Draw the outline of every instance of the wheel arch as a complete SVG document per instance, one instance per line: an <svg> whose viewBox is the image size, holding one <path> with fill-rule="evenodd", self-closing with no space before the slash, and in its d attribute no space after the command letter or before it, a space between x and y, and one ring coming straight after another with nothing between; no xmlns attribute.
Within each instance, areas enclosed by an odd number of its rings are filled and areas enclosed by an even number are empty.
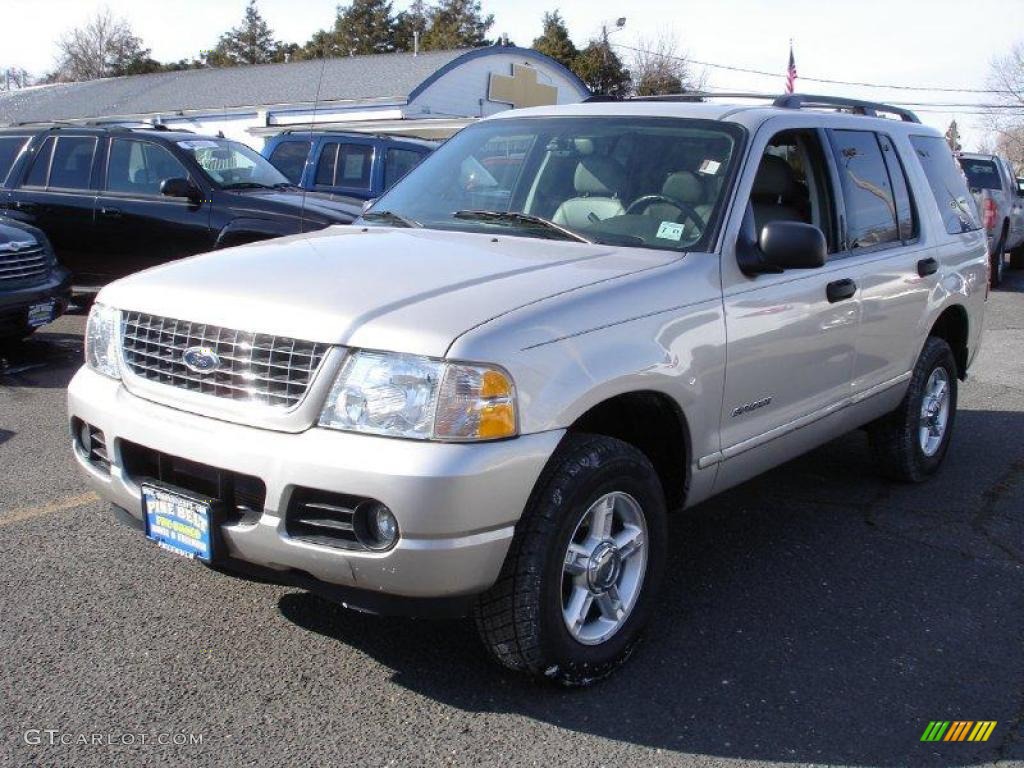
<svg viewBox="0 0 1024 768"><path fill-rule="evenodd" d="M600 434L627 442L639 450L650 460L658 475L665 493L667 509L672 510L682 507L688 493L690 477L691 437L686 417L678 403L664 392L653 390L634 390L611 396L594 405L575 419L568 429L568 433Z"/></svg>
<svg viewBox="0 0 1024 768"><path fill-rule="evenodd" d="M947 342L952 350L957 364L957 376L962 380L966 378L967 365L969 358L968 350L969 330L969 318L966 308L960 304L952 304L943 310L933 324L927 335L941 338Z"/></svg>

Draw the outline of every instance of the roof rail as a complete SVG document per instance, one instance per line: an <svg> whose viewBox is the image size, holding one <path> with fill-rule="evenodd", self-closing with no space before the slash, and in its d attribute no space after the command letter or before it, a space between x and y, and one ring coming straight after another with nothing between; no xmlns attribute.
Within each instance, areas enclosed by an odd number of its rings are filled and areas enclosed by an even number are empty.
<svg viewBox="0 0 1024 768"><path fill-rule="evenodd" d="M921 123L919 119L912 111L889 104L840 97L802 94L788 94L779 96L771 94L743 92L711 92L694 91L682 93L645 96L633 96L623 99L613 96L597 94L587 98L583 103L610 102L627 100L635 101L699 102L708 99L731 98L770 100L773 106L786 109L819 108L832 108L849 111L853 114L876 117L881 113L895 115L905 122Z"/></svg>
<svg viewBox="0 0 1024 768"><path fill-rule="evenodd" d="M897 116L904 122L920 123L919 118L912 111L899 107L882 103L839 97L803 94L788 94L774 99L773 105L780 108L794 109L832 107L840 109L848 109L854 114L877 117L880 112Z"/></svg>

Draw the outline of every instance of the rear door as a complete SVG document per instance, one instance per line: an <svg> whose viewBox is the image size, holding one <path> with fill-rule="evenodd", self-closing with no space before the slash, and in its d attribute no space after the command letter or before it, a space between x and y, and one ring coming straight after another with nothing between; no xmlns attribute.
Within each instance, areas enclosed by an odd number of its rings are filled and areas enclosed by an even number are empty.
<svg viewBox="0 0 1024 768"><path fill-rule="evenodd" d="M837 261L848 265L858 290L861 317L852 380L852 396L857 399L899 384L908 377L928 331L924 324L929 316L929 298L940 277L933 242L921 233L920 217L907 180L907 160L912 159L912 149L905 139L899 152L892 137L868 130L829 130L829 137L844 208L845 231L842 250L836 255Z"/></svg>
<svg viewBox="0 0 1024 768"><path fill-rule="evenodd" d="M190 178L200 189L204 188L196 176L167 148L158 143L141 138L117 136L110 139L96 211L96 229L99 252L91 267L91 274L104 281L169 261L213 249L214 241L210 226L211 205L208 199L194 200L162 196L160 192L161 182L171 178Z"/></svg>
<svg viewBox="0 0 1024 768"><path fill-rule="evenodd" d="M42 229L50 240L60 261L74 273L78 283L84 267L93 256L95 246L94 227L94 209L96 197L96 161L100 139L95 135L79 135L61 131L52 133L34 148L34 154L11 193L9 204L12 216Z"/></svg>

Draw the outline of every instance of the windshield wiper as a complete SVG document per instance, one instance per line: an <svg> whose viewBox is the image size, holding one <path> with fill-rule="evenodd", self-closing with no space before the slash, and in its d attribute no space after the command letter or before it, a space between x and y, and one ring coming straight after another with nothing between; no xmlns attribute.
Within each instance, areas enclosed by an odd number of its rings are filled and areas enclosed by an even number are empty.
<svg viewBox="0 0 1024 768"><path fill-rule="evenodd" d="M540 228L559 233L566 239L574 240L578 242L593 243L593 241L575 232L542 217L511 211L470 210L459 210L452 215L458 219L504 222L517 223Z"/></svg>
<svg viewBox="0 0 1024 768"><path fill-rule="evenodd" d="M362 214L361 218L365 220L370 220L377 219L400 225L409 228L418 228L423 227L421 223L411 218L402 215L390 210L373 210Z"/></svg>
<svg viewBox="0 0 1024 768"><path fill-rule="evenodd" d="M236 189L259 188L264 188L268 189L273 188L267 185L255 182L250 182L237 182L223 185L223 189Z"/></svg>

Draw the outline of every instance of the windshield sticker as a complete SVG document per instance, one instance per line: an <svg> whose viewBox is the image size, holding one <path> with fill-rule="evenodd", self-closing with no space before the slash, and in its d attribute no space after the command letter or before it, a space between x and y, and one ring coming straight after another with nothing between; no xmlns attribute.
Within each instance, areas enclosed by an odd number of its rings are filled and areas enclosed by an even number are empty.
<svg viewBox="0 0 1024 768"><path fill-rule="evenodd" d="M219 146L217 142L208 140L186 140L177 142L180 147L190 150L205 149L216 148Z"/></svg>
<svg viewBox="0 0 1024 768"><path fill-rule="evenodd" d="M716 175L722 164L718 161L710 159L705 159L701 164L699 171L700 173L708 175Z"/></svg>
<svg viewBox="0 0 1024 768"><path fill-rule="evenodd" d="M662 221L656 234L657 238L679 241L683 233L684 225L679 223Z"/></svg>

